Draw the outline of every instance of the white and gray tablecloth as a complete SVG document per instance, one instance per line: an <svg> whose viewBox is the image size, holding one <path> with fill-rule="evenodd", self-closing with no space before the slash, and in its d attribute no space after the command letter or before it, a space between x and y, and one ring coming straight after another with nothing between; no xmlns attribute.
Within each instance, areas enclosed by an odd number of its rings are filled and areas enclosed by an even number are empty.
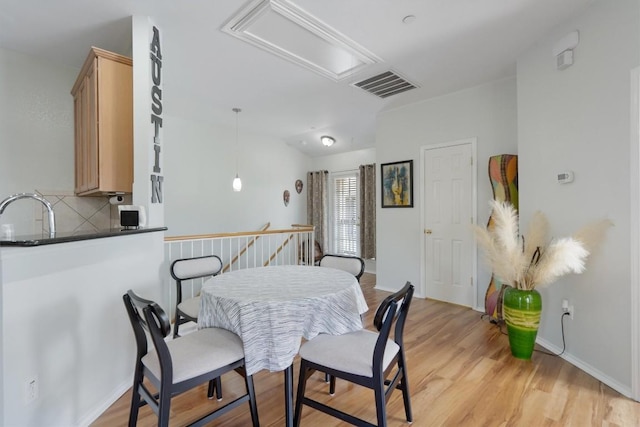
<svg viewBox="0 0 640 427"><path fill-rule="evenodd" d="M291 365L299 349L302 337L310 340L321 333L336 335L362 329L361 314L366 312L368 308L359 284L353 275L337 269L307 266L272 266L233 271L216 276L206 281L201 291L201 305L198 321L199 328L220 327L236 333L243 341L247 374L253 374L262 369L281 371Z"/></svg>

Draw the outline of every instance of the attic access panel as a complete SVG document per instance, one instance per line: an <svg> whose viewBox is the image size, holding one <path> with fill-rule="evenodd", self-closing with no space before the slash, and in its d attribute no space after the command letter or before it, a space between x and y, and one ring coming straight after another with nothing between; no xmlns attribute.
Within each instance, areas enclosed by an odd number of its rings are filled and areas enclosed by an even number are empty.
<svg viewBox="0 0 640 427"><path fill-rule="evenodd" d="M320 74L335 81L339 81L360 71L369 65L381 62L379 58L342 34L295 5L285 0L254 0L247 4L222 27L222 31L260 48Z"/></svg>

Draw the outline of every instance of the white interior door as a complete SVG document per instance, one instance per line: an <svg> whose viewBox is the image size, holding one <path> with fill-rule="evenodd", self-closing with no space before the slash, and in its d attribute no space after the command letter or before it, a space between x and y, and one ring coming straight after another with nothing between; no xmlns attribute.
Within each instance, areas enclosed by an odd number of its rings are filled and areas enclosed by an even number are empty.
<svg viewBox="0 0 640 427"><path fill-rule="evenodd" d="M475 197L473 174L473 155L474 151L473 140L453 143L433 148L427 147L423 150L424 202L423 208L424 228L424 273L426 297L466 306L473 307L475 290L474 281L474 258L475 248L471 225L474 219L473 201Z"/></svg>

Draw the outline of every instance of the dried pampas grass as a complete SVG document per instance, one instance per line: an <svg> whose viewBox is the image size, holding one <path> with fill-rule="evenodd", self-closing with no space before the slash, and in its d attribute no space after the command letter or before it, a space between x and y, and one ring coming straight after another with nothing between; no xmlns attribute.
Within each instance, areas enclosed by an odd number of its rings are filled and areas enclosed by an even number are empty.
<svg viewBox="0 0 640 427"><path fill-rule="evenodd" d="M479 245L483 248L487 263L502 281L518 289L529 290L551 284L561 276L570 273L582 273L585 269L586 259L604 238L607 229L614 224L609 220L600 220L589 224L577 231L573 236L552 241L548 238L549 226L547 218L541 211L534 213L525 237L519 235L518 215L511 203L492 201L492 225L487 229L476 226L472 226Z"/></svg>

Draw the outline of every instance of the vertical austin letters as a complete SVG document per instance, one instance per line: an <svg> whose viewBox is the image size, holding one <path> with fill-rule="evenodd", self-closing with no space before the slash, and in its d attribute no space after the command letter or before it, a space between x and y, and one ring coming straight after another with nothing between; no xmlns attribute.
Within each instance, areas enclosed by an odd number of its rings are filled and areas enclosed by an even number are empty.
<svg viewBox="0 0 640 427"><path fill-rule="evenodd" d="M153 151L154 149L154 163L153 172L150 176L152 189L151 203L162 203L162 188L163 176L161 175L160 160L161 147L160 130L163 124L162 113L162 98L161 79L162 59L159 30L154 25L153 30L153 38L150 47L152 85L151 92L151 122L154 126Z"/></svg>

